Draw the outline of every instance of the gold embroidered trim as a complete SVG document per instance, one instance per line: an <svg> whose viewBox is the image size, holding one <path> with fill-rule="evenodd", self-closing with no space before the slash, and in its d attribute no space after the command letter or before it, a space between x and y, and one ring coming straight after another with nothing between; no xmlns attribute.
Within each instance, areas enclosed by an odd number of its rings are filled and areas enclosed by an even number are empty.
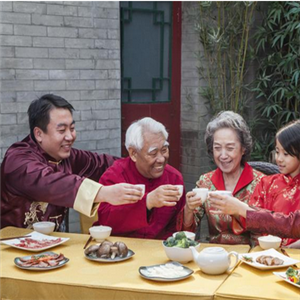
<svg viewBox="0 0 300 300"><path fill-rule="evenodd" d="M63 161L61 160L57 162L49 160L48 161L48 162L54 164L58 165Z"/></svg>

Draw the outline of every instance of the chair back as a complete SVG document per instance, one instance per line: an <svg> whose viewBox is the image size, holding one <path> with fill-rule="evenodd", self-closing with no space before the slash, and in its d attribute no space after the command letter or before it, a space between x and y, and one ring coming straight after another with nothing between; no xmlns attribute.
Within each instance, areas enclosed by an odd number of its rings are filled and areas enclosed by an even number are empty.
<svg viewBox="0 0 300 300"><path fill-rule="evenodd" d="M248 162L248 163L252 168L257 170L265 174L266 175L271 175L280 173L278 166L272 163L267 162L255 161L250 161L252 162Z"/></svg>

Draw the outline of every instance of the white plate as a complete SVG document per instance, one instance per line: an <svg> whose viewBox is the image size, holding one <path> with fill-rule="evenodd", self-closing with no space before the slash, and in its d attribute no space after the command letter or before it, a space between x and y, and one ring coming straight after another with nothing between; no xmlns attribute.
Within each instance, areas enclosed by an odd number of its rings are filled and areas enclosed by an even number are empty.
<svg viewBox="0 0 300 300"><path fill-rule="evenodd" d="M300 285L290 281L287 277L285 272L273 272L274 275L282 279L290 284L291 284L299 288L300 288Z"/></svg>
<svg viewBox="0 0 300 300"><path fill-rule="evenodd" d="M272 248L267 250L258 252L249 253L239 254L239 257L242 262L247 264L253 267L263 270L279 268L290 266L294 264L300 263L299 262L299 261L286 256ZM262 255L267 255L279 258L283 260L285 262L281 265L269 266L256 262L256 258ZM252 258L253 262L247 261L246 261L244 257L247 257Z"/></svg>
<svg viewBox="0 0 300 300"><path fill-rule="evenodd" d="M69 260L69 259L65 257L63 260L59 261L59 264L55 266L40 267L36 266L23 266L19 264L20 262L20 257L16 257L14 260L14 262L18 268L29 270L40 271L50 270L55 269L61 267L66 264ZM38 257L36 256L47 255L55 255L56 253L49 251L48 252L44 252L36 255L30 255L22 257L21 258L25 260L29 260L33 257L32 256Z"/></svg>
<svg viewBox="0 0 300 300"><path fill-rule="evenodd" d="M2 243L15 248L24 250L29 251L36 252L41 251L55 247L69 240L69 238L61 238L60 237L60 241L54 244L48 246L35 248L28 248L20 246L17 245L20 244L21 241L25 239L25 237L23 238L14 239L3 241L2 242ZM31 236L27 238L30 239L32 239L37 241L48 240L54 240L59 239L59 237L56 237L42 234L38 232L34 231L33 232L29 234L27 234Z"/></svg>
<svg viewBox="0 0 300 300"><path fill-rule="evenodd" d="M194 271L184 266L177 262L168 262L170 263L147 266L142 266L138 269L140 274L143 278L155 281L175 281L182 280L189 277L190 276L194 273ZM164 273L165 270L167 270L167 273Z"/></svg>
<svg viewBox="0 0 300 300"><path fill-rule="evenodd" d="M90 260L99 262L110 263L120 262L126 260L130 259L135 253L132 250L128 249L128 253L126 257L122 257L116 256L114 259L110 258L97 258L95 254L91 255L86 255L85 253L85 257Z"/></svg>

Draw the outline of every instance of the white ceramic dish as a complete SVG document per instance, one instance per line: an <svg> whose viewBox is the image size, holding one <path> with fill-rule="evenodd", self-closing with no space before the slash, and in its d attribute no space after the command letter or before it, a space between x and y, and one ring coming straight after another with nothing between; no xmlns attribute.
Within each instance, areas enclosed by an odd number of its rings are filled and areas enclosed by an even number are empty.
<svg viewBox="0 0 300 300"><path fill-rule="evenodd" d="M64 259L60 261L58 265L54 266L41 267L33 266L26 267L19 264L20 260L20 257L17 257L14 260L15 265L19 268L27 270L38 271L45 271L59 268L65 265L69 260L69 259L65 257ZM50 251L48 252L44 252L33 256L49 255L53 255L57 253L55 253ZM27 256L21 257L23 260L29 260L31 259L33 255L29 255Z"/></svg>
<svg viewBox="0 0 300 300"><path fill-rule="evenodd" d="M14 239L3 241L2 242L2 243L15 248L24 250L28 251L37 252L49 249L57 246L69 240L69 238L63 238L46 235L33 231L33 233L27 234L31 236L27 239L31 239L38 243L42 243L45 241L49 241L49 242L57 240L57 242L47 246L38 246L35 248L29 248L17 245L23 240L25 240L25 236L24 238Z"/></svg>
<svg viewBox="0 0 300 300"><path fill-rule="evenodd" d="M258 241L261 248L265 250L270 249L272 248L277 249L280 247L282 240L280 237L269 235L265 236L258 237Z"/></svg>
<svg viewBox="0 0 300 300"><path fill-rule="evenodd" d="M266 270L280 268L286 267L295 264L299 263L299 261L286 256L279 252L274 249L268 249L268 250L257 252L240 254L239 257L242 262L247 264L251 266L262 270ZM271 266L269 266L256 262L256 258L262 255L267 255L275 257L277 257L283 260L285 262L281 265ZM245 257L252 258L253 262L245 260Z"/></svg>
<svg viewBox="0 0 300 300"><path fill-rule="evenodd" d="M139 272L142 277L149 280L158 281L176 281L185 279L192 275L194 271L184 266L177 262L168 262L170 263L147 266L142 266L139 268ZM165 269L169 270L165 276L162 271ZM159 268L159 272L155 271Z"/></svg>
<svg viewBox="0 0 300 300"><path fill-rule="evenodd" d="M281 279L282 279L290 284L291 284L299 288L300 288L300 285L299 285L295 283L290 281L287 277L285 273L286 272L273 272L273 274Z"/></svg>
<svg viewBox="0 0 300 300"><path fill-rule="evenodd" d="M102 242L103 241L110 236L112 229L112 228L108 226L104 226L100 225L101 226L94 226L89 228L90 235L98 242Z"/></svg>
<svg viewBox="0 0 300 300"><path fill-rule="evenodd" d="M189 246L189 248L182 248L174 246L175 247L169 247L165 246L163 242L162 243L163 247L165 251L166 255L171 261L175 261L181 263L187 263L191 261L193 261L193 256L192 251ZM196 248L198 252L200 248L200 242L195 248Z"/></svg>
<svg viewBox="0 0 300 300"><path fill-rule="evenodd" d="M40 233L45 234L50 234L54 231L55 227L56 224L54 222L44 221L42 222L37 222L33 224L33 226L34 230Z"/></svg>
<svg viewBox="0 0 300 300"><path fill-rule="evenodd" d="M126 257L118 257L118 256L113 259L111 258L99 258L95 256L97 255L86 255L85 253L85 257L90 260L99 262L110 263L114 263L124 261L129 259L135 254L132 250L128 249L128 253Z"/></svg>

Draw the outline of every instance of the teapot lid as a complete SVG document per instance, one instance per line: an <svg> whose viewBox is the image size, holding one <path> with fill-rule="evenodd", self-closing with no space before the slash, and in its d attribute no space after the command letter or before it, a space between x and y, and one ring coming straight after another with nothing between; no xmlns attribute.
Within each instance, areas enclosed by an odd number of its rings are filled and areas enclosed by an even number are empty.
<svg viewBox="0 0 300 300"><path fill-rule="evenodd" d="M225 249L221 247L207 247L209 248L205 248L203 251L206 253L217 254L221 253L225 251Z"/></svg>

